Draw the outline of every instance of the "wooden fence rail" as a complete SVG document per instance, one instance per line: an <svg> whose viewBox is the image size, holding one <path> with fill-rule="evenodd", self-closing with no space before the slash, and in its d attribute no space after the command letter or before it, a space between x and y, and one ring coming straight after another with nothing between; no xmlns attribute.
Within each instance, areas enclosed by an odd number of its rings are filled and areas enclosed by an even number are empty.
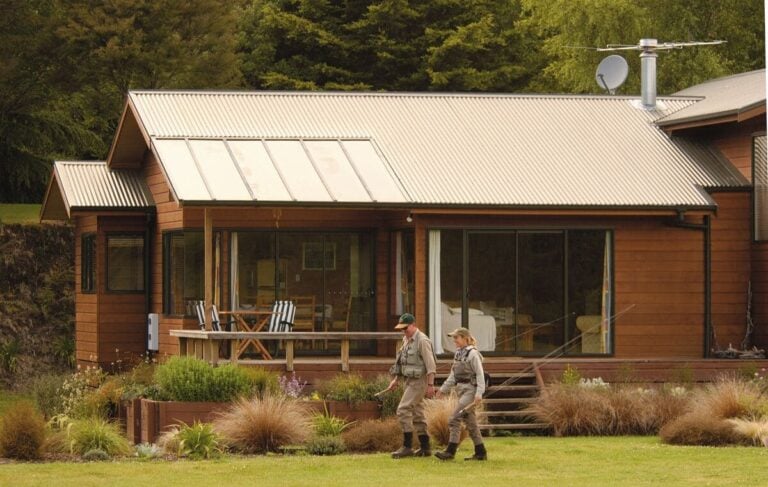
<svg viewBox="0 0 768 487"><path fill-rule="evenodd" d="M221 332L194 330L171 330L170 335L179 338L181 355L197 357L208 361L213 364L217 364L220 360L219 355L220 342L231 342L230 350L235 351L240 348L240 342L248 340L254 341L273 340L282 342L285 346L286 371L294 371L295 342L302 340L317 340L340 341L341 345L340 353L342 371L349 372L350 342L355 341L378 340L388 340L397 341L402 340L403 334L395 332ZM238 354L233 352L229 360L235 365L238 361Z"/></svg>

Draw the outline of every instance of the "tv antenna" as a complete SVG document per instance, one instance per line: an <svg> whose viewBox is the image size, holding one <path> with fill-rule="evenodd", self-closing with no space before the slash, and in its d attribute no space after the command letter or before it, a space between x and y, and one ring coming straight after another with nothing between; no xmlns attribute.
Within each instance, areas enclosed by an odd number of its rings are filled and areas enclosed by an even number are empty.
<svg viewBox="0 0 768 487"><path fill-rule="evenodd" d="M688 47L714 45L719 45L727 42L723 40L705 41L673 42L668 42L658 43L657 39L646 38L640 40L638 44L634 45L609 44L604 48L595 48L597 52L632 50L641 51L640 55L641 63L641 98L643 108L650 110L656 108L656 65L657 51L664 50L682 49ZM600 71L600 67L598 67L598 83L600 84L599 77ZM610 56L603 61L604 62L615 56ZM609 64L613 62L618 61L610 61Z"/></svg>
<svg viewBox="0 0 768 487"><path fill-rule="evenodd" d="M626 61L623 57L614 54L603 59L598 66L596 73L596 80L598 85L602 87L610 94L615 94L616 89L622 85L626 80L628 73L628 65Z"/></svg>

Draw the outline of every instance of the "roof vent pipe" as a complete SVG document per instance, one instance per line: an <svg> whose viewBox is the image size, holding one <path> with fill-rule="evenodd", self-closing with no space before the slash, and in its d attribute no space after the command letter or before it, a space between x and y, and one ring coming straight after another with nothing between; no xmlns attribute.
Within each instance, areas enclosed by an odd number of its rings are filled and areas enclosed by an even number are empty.
<svg viewBox="0 0 768 487"><path fill-rule="evenodd" d="M643 107L647 110L651 110L656 108L656 60L657 56L656 51L657 43L657 39L641 39L639 44L642 50L640 55L641 63L641 99Z"/></svg>

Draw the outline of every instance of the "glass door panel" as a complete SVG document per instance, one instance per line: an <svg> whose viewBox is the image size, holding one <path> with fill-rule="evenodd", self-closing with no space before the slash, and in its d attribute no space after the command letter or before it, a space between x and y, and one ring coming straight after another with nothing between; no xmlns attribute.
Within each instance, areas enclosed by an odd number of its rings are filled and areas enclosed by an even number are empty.
<svg viewBox="0 0 768 487"><path fill-rule="evenodd" d="M518 236L519 270L518 277L517 322L518 352L547 353L563 345L564 341L564 236L563 232L520 232Z"/></svg>
<svg viewBox="0 0 768 487"><path fill-rule="evenodd" d="M610 281L607 277L608 264L607 253L609 240L605 231L586 231L570 231L568 238L568 304L569 308L568 335L569 346L566 348L569 354L607 353L606 345L608 316L604 314L609 304L610 296L608 288Z"/></svg>
<svg viewBox="0 0 768 487"><path fill-rule="evenodd" d="M468 327L478 342L478 349L482 351L513 351L515 347L515 297L516 253L515 232L492 232L469 232L468 237L467 265Z"/></svg>

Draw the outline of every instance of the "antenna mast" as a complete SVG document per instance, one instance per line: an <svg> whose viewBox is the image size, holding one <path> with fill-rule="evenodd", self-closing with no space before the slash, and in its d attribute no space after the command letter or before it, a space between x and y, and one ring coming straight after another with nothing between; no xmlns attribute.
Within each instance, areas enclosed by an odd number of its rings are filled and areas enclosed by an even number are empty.
<svg viewBox="0 0 768 487"><path fill-rule="evenodd" d="M603 48L596 48L598 52L628 50L637 50L641 51L640 55L641 63L641 98L643 107L647 110L655 109L656 105L656 65L657 51L664 50L681 49L685 47L712 45L719 45L727 42L723 40L707 41L671 42L658 43L656 39L645 38L647 39L641 39L637 45L626 45L610 44Z"/></svg>

